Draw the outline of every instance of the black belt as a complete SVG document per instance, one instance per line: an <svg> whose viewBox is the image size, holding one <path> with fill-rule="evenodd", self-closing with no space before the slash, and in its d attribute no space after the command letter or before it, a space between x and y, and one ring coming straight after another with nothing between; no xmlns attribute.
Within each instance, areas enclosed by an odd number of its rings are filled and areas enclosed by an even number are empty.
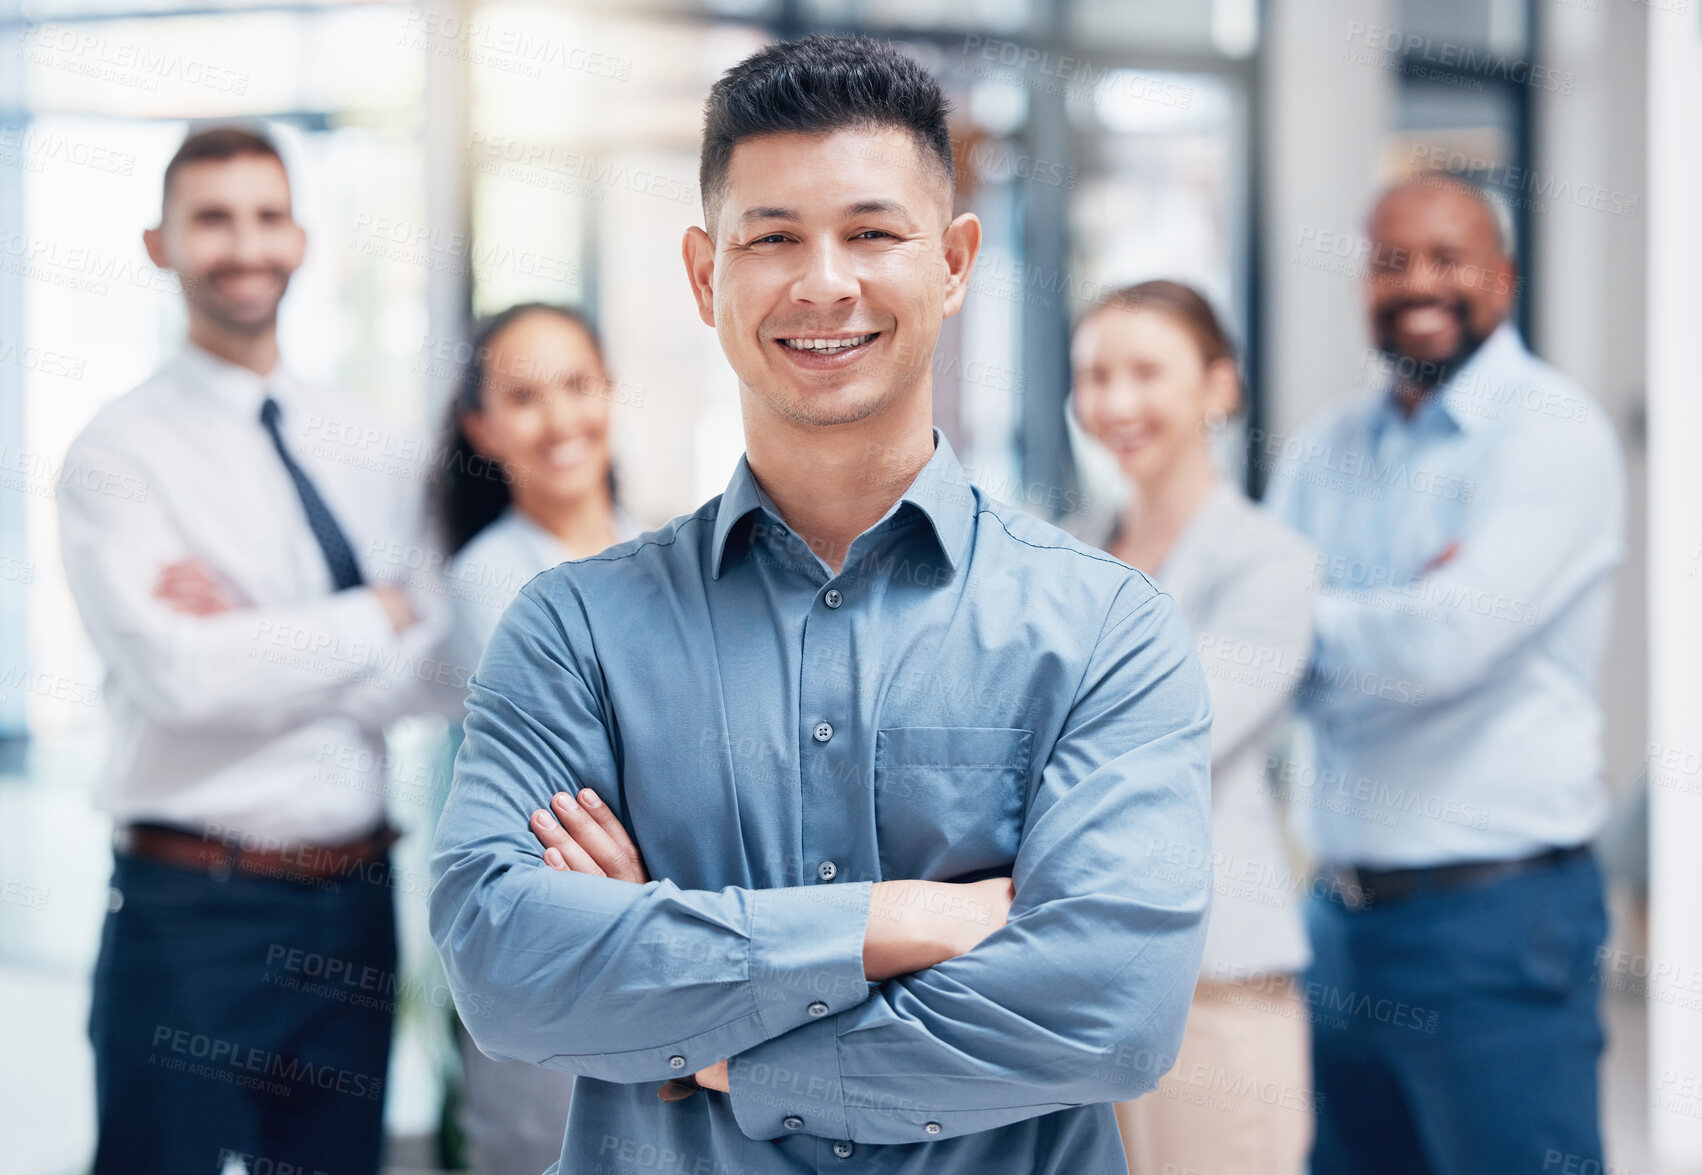
<svg viewBox="0 0 1702 1175"><path fill-rule="evenodd" d="M1564 848L1554 848L1529 857L1511 860L1454 863L1440 866L1393 869L1373 869L1351 866L1339 866L1323 870L1323 878L1329 887L1329 895L1351 910L1362 910L1406 900L1427 893L1445 893L1564 864L1589 854L1591 846L1585 844Z"/></svg>

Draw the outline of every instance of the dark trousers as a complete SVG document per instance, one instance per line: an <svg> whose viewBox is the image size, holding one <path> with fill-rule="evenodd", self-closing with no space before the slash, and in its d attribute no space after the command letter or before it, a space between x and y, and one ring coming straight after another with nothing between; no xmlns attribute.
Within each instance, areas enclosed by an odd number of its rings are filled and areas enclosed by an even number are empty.
<svg viewBox="0 0 1702 1175"><path fill-rule="evenodd" d="M398 998L394 912L387 863L380 862L339 880L310 883L235 874L222 880L203 872L119 854L112 885L122 902L106 919L94 980L90 1030L95 1056L98 1127L95 1175L217 1175L234 1155L255 1175L373 1175L379 1170L385 1083L394 1008Z"/></svg>
<svg viewBox="0 0 1702 1175"><path fill-rule="evenodd" d="M1309 915L1315 958L1305 987L1314 1023L1314 1068L1319 1120L1311 1171L1315 1175L1520 1175L1602 1169L1596 1072L1604 1040L1597 1013L1596 959L1606 931L1601 878L1593 857L1586 854L1563 864L1457 891L1428 893L1354 912L1331 898L1314 898Z"/></svg>

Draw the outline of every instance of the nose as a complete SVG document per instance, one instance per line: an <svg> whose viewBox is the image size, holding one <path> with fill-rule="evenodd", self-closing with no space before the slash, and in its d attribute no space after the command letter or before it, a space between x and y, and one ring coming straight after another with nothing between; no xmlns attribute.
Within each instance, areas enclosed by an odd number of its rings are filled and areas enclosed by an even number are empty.
<svg viewBox="0 0 1702 1175"><path fill-rule="evenodd" d="M1099 418L1107 425L1123 425L1131 423L1139 413L1143 405L1142 391L1137 380L1124 377L1108 379L1097 391L1097 405Z"/></svg>
<svg viewBox="0 0 1702 1175"><path fill-rule="evenodd" d="M255 219L239 216L235 220L231 243L232 260L245 267L259 267L269 260L269 247L268 234Z"/></svg>
<svg viewBox="0 0 1702 1175"><path fill-rule="evenodd" d="M1141 395L1133 380L1122 378L1078 382L1074 393L1075 407L1078 420L1090 436L1101 437L1108 430L1134 424L1141 408Z"/></svg>
<svg viewBox="0 0 1702 1175"><path fill-rule="evenodd" d="M1427 252L1414 252L1396 276L1400 294L1409 299L1425 299L1437 296L1443 283L1440 264L1435 256Z"/></svg>
<svg viewBox="0 0 1702 1175"><path fill-rule="evenodd" d="M546 420L549 430L557 436L576 431L590 414L591 410L590 398L596 393L588 386L583 389L557 386L551 389L548 395L544 397Z"/></svg>
<svg viewBox="0 0 1702 1175"><path fill-rule="evenodd" d="M840 242L833 240L818 240L815 244L799 251L804 267L794 280L791 292L793 299L823 308L845 300L855 300L860 288L853 263Z"/></svg>

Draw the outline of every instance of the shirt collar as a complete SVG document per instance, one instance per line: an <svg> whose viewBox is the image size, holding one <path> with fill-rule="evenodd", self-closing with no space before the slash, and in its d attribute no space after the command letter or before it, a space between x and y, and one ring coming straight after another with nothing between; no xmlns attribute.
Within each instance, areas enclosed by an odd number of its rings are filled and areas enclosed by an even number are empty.
<svg viewBox="0 0 1702 1175"><path fill-rule="evenodd" d="M289 379L281 361L265 376L250 369L218 357L193 343L186 343L177 357L178 365L194 383L240 414L257 419L264 400L270 396L286 402Z"/></svg>
<svg viewBox="0 0 1702 1175"><path fill-rule="evenodd" d="M936 427L933 431L935 446L933 455L897 502L871 530L883 525L907 507L920 513L928 522L941 553L955 572L968 546L975 511L974 494L968 478L943 434ZM755 479L746 457L742 455L717 508L711 554L714 579L720 577L730 536L744 519L760 509L781 522L780 512Z"/></svg>
<svg viewBox="0 0 1702 1175"><path fill-rule="evenodd" d="M1459 369L1438 388L1426 395L1411 419L1401 410L1396 395L1397 385L1392 381L1385 391L1373 420L1373 430L1379 433L1392 424L1415 426L1443 420L1462 433L1476 432L1494 419L1494 412L1485 412L1482 389L1495 386L1490 373L1496 368L1505 366L1512 357L1523 350L1522 340L1512 321L1503 321Z"/></svg>

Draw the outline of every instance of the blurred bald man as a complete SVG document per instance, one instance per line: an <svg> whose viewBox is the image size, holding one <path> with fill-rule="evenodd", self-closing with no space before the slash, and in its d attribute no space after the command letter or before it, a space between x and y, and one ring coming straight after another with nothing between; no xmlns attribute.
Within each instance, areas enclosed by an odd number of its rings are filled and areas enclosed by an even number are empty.
<svg viewBox="0 0 1702 1175"><path fill-rule="evenodd" d="M1309 912L1315 962L1309 977L1319 1115L1313 1175L1503 1175L1601 1167L1596 1070L1602 1043L1592 968L1605 932L1601 879L1589 848L1607 811L1596 678L1611 613L1610 580L1623 552L1624 472L1613 427L1587 393L1529 352L1509 317L1518 287L1509 219L1494 196L1455 177L1425 174L1386 191L1369 217L1366 299L1380 385L1289 442L1278 437L1269 504L1321 550L1315 652L1300 706L1313 734L1315 768L1292 773L1303 829L1323 873Z"/></svg>

